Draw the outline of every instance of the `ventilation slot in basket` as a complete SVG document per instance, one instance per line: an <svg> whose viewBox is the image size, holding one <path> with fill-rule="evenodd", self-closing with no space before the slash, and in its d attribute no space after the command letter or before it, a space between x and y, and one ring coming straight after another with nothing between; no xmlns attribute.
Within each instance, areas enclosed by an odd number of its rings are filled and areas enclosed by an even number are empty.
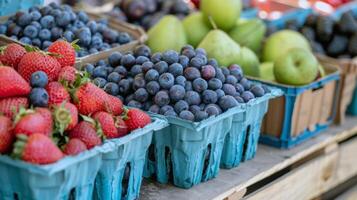
<svg viewBox="0 0 357 200"><path fill-rule="evenodd" d="M155 148L154 144L152 144L149 146L148 153L148 159L153 162L155 162L156 161L155 156Z"/></svg>
<svg viewBox="0 0 357 200"><path fill-rule="evenodd" d="M123 176L122 181L122 197L125 197L127 195L128 191L129 182L130 178L131 168L130 163L127 163L125 167Z"/></svg>
<svg viewBox="0 0 357 200"><path fill-rule="evenodd" d="M168 176L168 181L172 181L173 179L173 170L172 165L171 154L170 149L169 147L165 147L165 155L166 169Z"/></svg>
<svg viewBox="0 0 357 200"><path fill-rule="evenodd" d="M247 130L246 128L245 139L243 149L243 160L246 160L246 153L248 149L247 149L249 145L249 140L250 136L251 132L250 134L251 125L248 125Z"/></svg>
<svg viewBox="0 0 357 200"><path fill-rule="evenodd" d="M210 143L207 147L206 152L205 150L204 161L203 172L203 176L205 176L207 172L208 167L210 162L211 149L211 145Z"/></svg>

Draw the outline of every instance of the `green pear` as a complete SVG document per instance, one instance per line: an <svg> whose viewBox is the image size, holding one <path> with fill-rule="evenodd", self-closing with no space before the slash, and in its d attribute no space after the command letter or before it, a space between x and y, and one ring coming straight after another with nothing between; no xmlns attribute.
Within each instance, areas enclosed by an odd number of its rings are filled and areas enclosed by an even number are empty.
<svg viewBox="0 0 357 200"><path fill-rule="evenodd" d="M172 15L168 15L164 17L163 17L159 22L148 31L148 37L147 44L151 49L154 52L162 52L168 50L173 50L180 51L180 50L187 42L184 28L180 20L176 17Z"/></svg>
<svg viewBox="0 0 357 200"><path fill-rule="evenodd" d="M266 63L261 63L259 69L260 67L260 78L264 80L272 81L276 81L274 73L274 63L270 62L264 62Z"/></svg>
<svg viewBox="0 0 357 200"><path fill-rule="evenodd" d="M232 39L242 46L248 47L248 48L252 50L257 54L260 52L262 44L266 31L266 27L263 21L259 19L251 19L249 20L239 20L229 33Z"/></svg>
<svg viewBox="0 0 357 200"><path fill-rule="evenodd" d="M205 37L198 46L198 48L202 48L205 49L209 58L215 58L219 64L219 65L224 66L229 66L230 64L234 64L234 60L238 57L240 56L240 46L233 40L223 31L222 30L214 29L216 30L211 30Z"/></svg>
<svg viewBox="0 0 357 200"><path fill-rule="evenodd" d="M296 48L301 48L311 52L311 48L308 41L307 40L303 35L298 32L290 30L283 30L277 32L273 34L267 39L263 48L263 61L266 62L273 62L283 54L287 52L289 49Z"/></svg>
<svg viewBox="0 0 357 200"><path fill-rule="evenodd" d="M260 73L259 66L259 60L255 53L251 50L249 48L243 47L242 47L240 51L240 56L235 58L234 63L240 65L245 75L253 76L255 77L259 77L259 71Z"/></svg>
<svg viewBox="0 0 357 200"><path fill-rule="evenodd" d="M188 43L195 47L198 45L211 29L211 28L205 21L203 14L200 12L195 12L186 17L182 22L185 29L186 34Z"/></svg>
<svg viewBox="0 0 357 200"><path fill-rule="evenodd" d="M218 28L223 29L221 30L229 31L235 24L240 15L240 13L242 9L242 5L241 0L201 0L200 5L200 10L202 11L206 18L211 17L216 24Z"/></svg>

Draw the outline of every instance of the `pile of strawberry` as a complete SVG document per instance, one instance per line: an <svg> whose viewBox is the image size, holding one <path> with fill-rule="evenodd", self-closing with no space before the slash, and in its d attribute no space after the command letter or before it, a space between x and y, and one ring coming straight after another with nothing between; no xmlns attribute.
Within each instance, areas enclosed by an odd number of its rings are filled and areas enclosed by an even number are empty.
<svg viewBox="0 0 357 200"><path fill-rule="evenodd" d="M109 95L91 82L74 68L75 60L75 45L64 41L60 40L55 42L48 48L48 52L42 52L37 49L25 48L17 44L10 44L1 48L0 63L0 154L10 154L19 159L36 164L47 164L55 162L67 155L74 155L102 144L102 140L121 137L138 128L142 128L151 122L150 116L138 109L125 109L119 98Z"/></svg>

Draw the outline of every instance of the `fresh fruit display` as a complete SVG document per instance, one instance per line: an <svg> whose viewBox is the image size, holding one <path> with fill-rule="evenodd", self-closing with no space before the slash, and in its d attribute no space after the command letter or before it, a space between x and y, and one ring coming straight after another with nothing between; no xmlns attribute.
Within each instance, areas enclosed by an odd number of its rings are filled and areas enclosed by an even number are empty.
<svg viewBox="0 0 357 200"><path fill-rule="evenodd" d="M14 157L33 164L52 164L67 155L75 155L101 144L103 140L122 137L134 130L145 126L151 122L151 118L144 112L138 109L125 109L121 100L108 94L94 84L90 83L86 75L79 72L74 68L75 50L72 44L62 40L58 40L49 46L50 52L43 52L38 49L11 44L5 47L0 56L1 62L5 59L10 66L0 66L0 96L0 135L1 139L0 146L0 153L4 154L9 153ZM12 53L12 48L17 50Z"/></svg>
<svg viewBox="0 0 357 200"><path fill-rule="evenodd" d="M136 47L134 51L123 54L116 52L110 55L108 60L99 60L95 65L89 64L84 65L82 69L90 74L94 84L102 88L109 94L117 97L123 101L126 105L167 116L176 117L186 120L199 122L211 116L218 115L223 112L242 103L246 103L255 98L262 96L270 90L259 84L252 83L243 76L243 72L239 65L233 64L227 67L220 67L215 59L208 59L205 49L199 48L195 49L189 45L184 46L179 53L173 50L169 50L162 53L152 53L150 48L144 45ZM134 116L138 119L131 124L127 124L127 129L132 130L133 124L147 123L148 118L133 111L127 113L127 117Z"/></svg>
<svg viewBox="0 0 357 200"><path fill-rule="evenodd" d="M125 32L119 32L109 27L107 20L103 20L93 21L84 11L75 11L69 6L52 3L48 6L40 7L33 7L26 11L20 11L10 17L5 23L0 25L0 33L26 44L36 46L43 50L47 50L54 53L64 53L70 49L69 47L62 44L58 44L49 48L53 42L61 38L65 38L68 42L72 42L78 39L78 45L82 48L75 54L79 57L81 57L128 43L132 40L131 36ZM74 57L68 57L66 61L61 58L57 58L62 66L68 65L72 65ZM23 51L12 54L14 57L8 57L8 62L2 63L8 65L13 66L11 62L18 56L24 53ZM9 51L15 51L17 48L9 47Z"/></svg>

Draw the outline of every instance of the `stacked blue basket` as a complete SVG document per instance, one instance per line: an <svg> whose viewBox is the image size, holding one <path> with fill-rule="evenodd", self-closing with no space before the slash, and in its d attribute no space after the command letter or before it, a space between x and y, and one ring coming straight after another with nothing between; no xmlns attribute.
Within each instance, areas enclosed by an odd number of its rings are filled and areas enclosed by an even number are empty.
<svg viewBox="0 0 357 200"><path fill-rule="evenodd" d="M4 16L12 14L20 10L25 10L33 6L38 5L43 5L44 1L45 0L0 0L0 16Z"/></svg>

